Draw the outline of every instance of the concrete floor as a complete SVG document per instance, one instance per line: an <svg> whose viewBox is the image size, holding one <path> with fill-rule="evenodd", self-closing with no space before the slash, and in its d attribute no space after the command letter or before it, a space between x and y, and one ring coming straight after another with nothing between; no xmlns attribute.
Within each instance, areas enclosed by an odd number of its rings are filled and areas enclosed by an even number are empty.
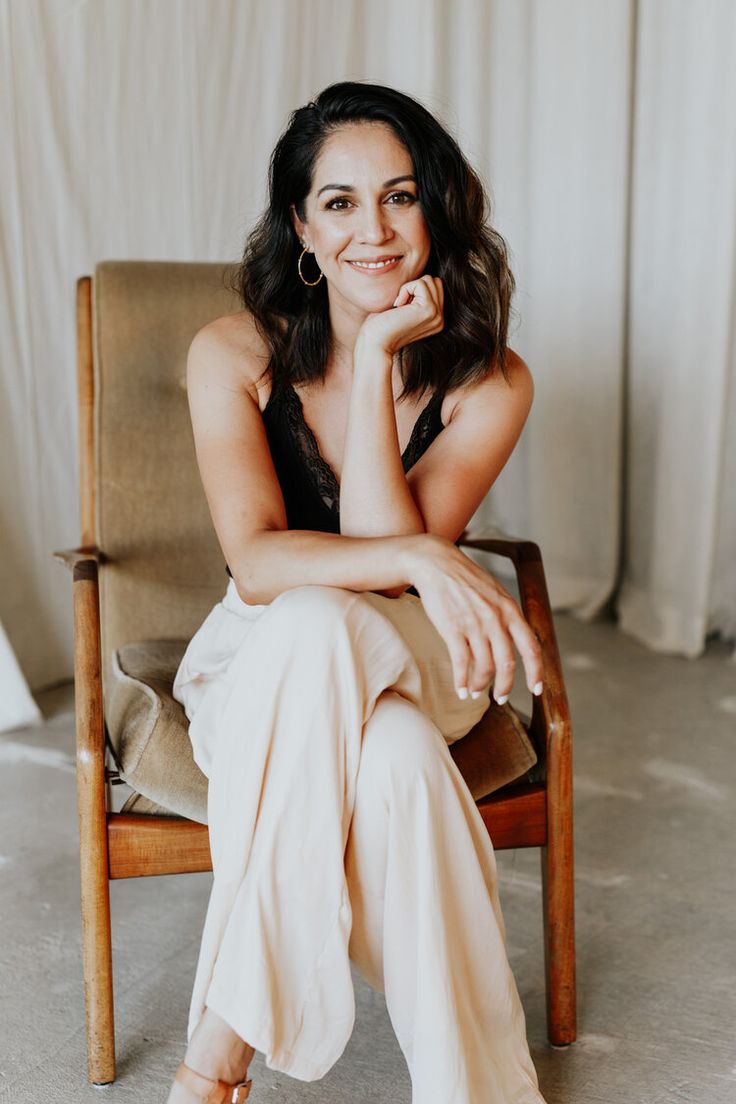
<svg viewBox="0 0 736 1104"><path fill-rule="evenodd" d="M529 1040L548 1104L724 1104L736 1100L736 1050L734 1039L736 976L736 808L733 797L736 768L736 667L725 644L714 642L697 662L653 655L606 623L585 624L564 616L557 620L575 726L579 1042L568 1049L551 1049L545 1042L539 867L537 851L506 852L499 856L509 952L526 1011ZM0 736L0 972L0 1100L20 1104L54 1104L106 1098L113 1102L163 1102L184 1047L187 1009L210 878L206 875L121 882L112 885L119 1079L104 1090L87 1085L85 1076L71 686L42 694L43 726ZM266 1068L260 1055L253 1061L253 1104L267 1100L409 1104L411 1092L406 1068L381 997L355 976L357 1015L354 1033L341 1059L323 1080L305 1084Z"/></svg>

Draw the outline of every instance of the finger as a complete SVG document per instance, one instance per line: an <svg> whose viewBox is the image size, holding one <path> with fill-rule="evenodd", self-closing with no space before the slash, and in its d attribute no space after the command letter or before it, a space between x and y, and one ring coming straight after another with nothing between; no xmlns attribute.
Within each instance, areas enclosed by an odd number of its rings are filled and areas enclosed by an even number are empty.
<svg viewBox="0 0 736 1104"><path fill-rule="evenodd" d="M425 303L436 303L438 299L433 277L429 276L425 274L417 279L409 282L406 286L411 287L415 297Z"/></svg>
<svg viewBox="0 0 736 1104"><path fill-rule="evenodd" d="M409 285L405 284L401 286L394 303L394 307L399 307L408 303L411 299L411 292L409 289Z"/></svg>
<svg viewBox="0 0 736 1104"><path fill-rule="evenodd" d="M499 704L503 704L508 698L513 687L516 664L513 651L512 639L505 626L497 617L492 619L489 633L493 659L496 672L493 688L493 697Z"/></svg>
<svg viewBox="0 0 736 1104"><path fill-rule="evenodd" d="M476 622L475 627L468 630L467 637L472 655L473 671L468 685L472 696L478 697L480 693L489 688L495 673L493 657L488 636L484 631L480 622Z"/></svg>
<svg viewBox="0 0 736 1104"><path fill-rule="evenodd" d="M442 296L441 284L439 283L437 278L431 276L428 276L421 278L426 281L426 285L429 294L432 300L436 305L439 310L441 308Z"/></svg>
<svg viewBox="0 0 736 1104"><path fill-rule="evenodd" d="M468 684L470 656L467 641L460 633L454 631L446 634L445 639L452 665L454 684L459 697L463 699L468 696Z"/></svg>
<svg viewBox="0 0 736 1104"><path fill-rule="evenodd" d="M434 302L433 291L425 276L410 283L415 303L420 304L426 309L432 309Z"/></svg>
<svg viewBox="0 0 736 1104"><path fill-rule="evenodd" d="M541 645L528 623L519 610L518 616L509 619L509 630L518 651L524 667L527 686L532 693L537 696L542 693L544 676Z"/></svg>
<svg viewBox="0 0 736 1104"><path fill-rule="evenodd" d="M477 595L478 601L482 602L481 615L488 633L492 638L498 627L506 638L511 638L522 660L528 689L537 696L542 693L544 676L541 644L526 620L519 604L497 579L486 575L484 582L491 584L491 595ZM494 685L494 692L504 695L503 683L498 681Z"/></svg>
<svg viewBox="0 0 736 1104"><path fill-rule="evenodd" d="M393 305L397 307L408 306L415 306L426 309L427 300L426 295L426 291L419 281L410 281L402 286Z"/></svg>
<svg viewBox="0 0 736 1104"><path fill-rule="evenodd" d="M433 278L437 308L437 314L436 316L438 325L437 330L438 331L444 328L444 288L442 282L439 278Z"/></svg>
<svg viewBox="0 0 736 1104"><path fill-rule="evenodd" d="M429 323L434 327L430 332L436 332L444 326L443 317L442 304L439 291L437 287L436 278L425 274L420 281L423 285L426 296L423 301L426 305Z"/></svg>
<svg viewBox="0 0 736 1104"><path fill-rule="evenodd" d="M437 329L441 329L444 324L441 310L436 301L436 292L429 277L423 277L417 280L410 281L402 286L393 305L397 308L410 305L416 308L423 323L427 322L432 326L439 322ZM437 332L433 329L428 332Z"/></svg>

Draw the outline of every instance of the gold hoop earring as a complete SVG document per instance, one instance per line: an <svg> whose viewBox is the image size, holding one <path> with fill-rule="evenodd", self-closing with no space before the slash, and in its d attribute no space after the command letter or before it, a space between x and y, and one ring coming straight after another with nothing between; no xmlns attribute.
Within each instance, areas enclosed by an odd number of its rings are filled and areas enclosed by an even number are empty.
<svg viewBox="0 0 736 1104"><path fill-rule="evenodd" d="M320 269L320 274L317 280L312 282L306 280L302 272L301 266L303 257L308 251L305 246L298 260L298 265L297 265L299 277L303 283L308 286L315 286L320 282L323 277L323 273Z"/></svg>

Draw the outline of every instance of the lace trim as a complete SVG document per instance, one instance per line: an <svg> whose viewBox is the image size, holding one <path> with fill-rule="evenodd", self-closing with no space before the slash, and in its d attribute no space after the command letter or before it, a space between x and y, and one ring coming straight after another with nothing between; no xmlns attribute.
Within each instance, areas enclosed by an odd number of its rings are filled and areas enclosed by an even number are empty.
<svg viewBox="0 0 736 1104"><path fill-rule="evenodd" d="M304 462L313 485L327 508L335 514L339 514L339 502L340 486L334 471L321 455L315 436L305 419L301 398L290 383L284 389L284 406L288 428L295 446ZM436 392L420 413L413 427L411 436L402 456L402 465L406 473L426 450L432 429L432 415L441 402L441 394Z"/></svg>
<svg viewBox="0 0 736 1104"><path fill-rule="evenodd" d="M305 420L300 397L291 385L287 384L284 389L284 407L288 428L293 444L303 461L310 479L320 497L329 510L336 514L339 514L339 484L330 466L321 455L314 435Z"/></svg>
<svg viewBox="0 0 736 1104"><path fill-rule="evenodd" d="M402 457L402 461L405 472L408 472L423 454L436 435L433 431L433 425L435 414L439 427L438 432L444 428L441 422L440 413L442 401L442 396L439 392L435 392L418 417L414 425L409 441Z"/></svg>

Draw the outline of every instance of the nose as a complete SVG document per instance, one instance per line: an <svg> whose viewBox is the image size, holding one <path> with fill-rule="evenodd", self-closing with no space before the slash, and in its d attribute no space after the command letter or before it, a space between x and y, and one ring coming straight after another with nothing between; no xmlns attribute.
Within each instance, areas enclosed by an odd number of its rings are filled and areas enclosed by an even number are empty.
<svg viewBox="0 0 736 1104"><path fill-rule="evenodd" d="M393 232L390 223L387 212L382 204L378 203L373 205L367 204L361 208L361 219L358 230L359 242L367 244L379 244L391 237Z"/></svg>

